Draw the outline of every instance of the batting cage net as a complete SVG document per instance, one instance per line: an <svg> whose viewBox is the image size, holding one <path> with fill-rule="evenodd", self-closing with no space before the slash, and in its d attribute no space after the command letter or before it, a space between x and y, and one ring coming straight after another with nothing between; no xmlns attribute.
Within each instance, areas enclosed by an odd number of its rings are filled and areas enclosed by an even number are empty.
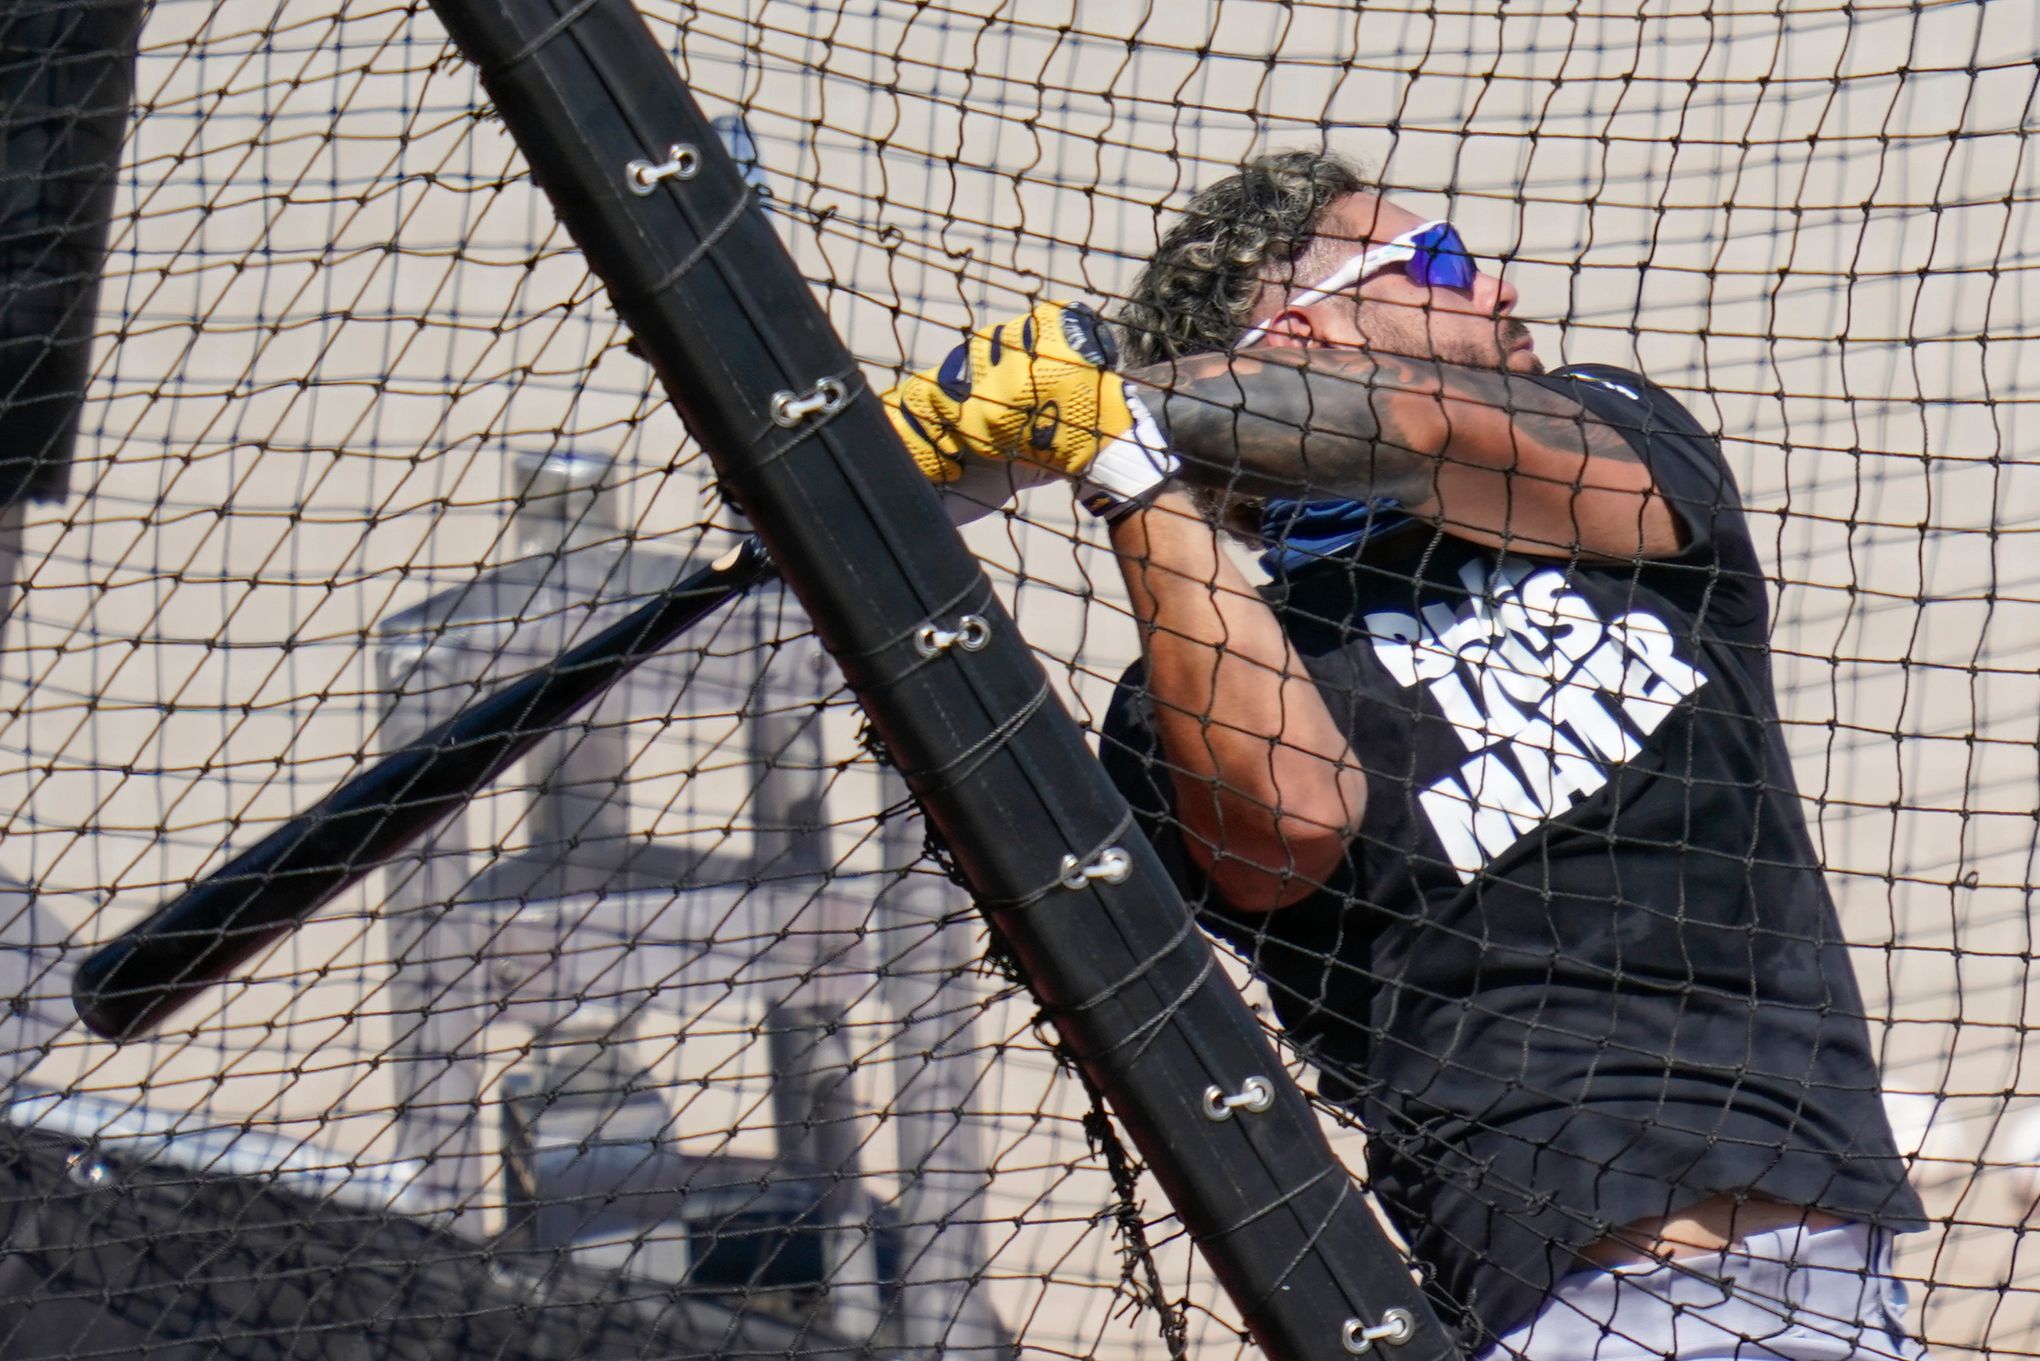
<svg viewBox="0 0 2040 1361"><path fill-rule="evenodd" d="M793 593L770 576L703 617L318 915L119 1044L84 1029L70 1001L82 960L339 785L743 543L749 531L431 7L283 0L26 0L0 18L7 610L0 670L6 1188L0 1191L0 1353L17 1357L1237 1355L1254 1347L1172 1205L1069 1056L965 890ZM1248 584L1309 597L1299 641L1328 696L1352 696L1353 638L1406 677L1409 724L1455 723L1462 748L1435 778L1387 734L1355 758L1419 820L1362 826L1352 864L1303 902L1257 918L1200 893L1169 753L1128 733L1144 639L1107 527L1054 481L990 508L962 530L1063 704L1106 753L1336 1147L1450 1308L1489 1252L1557 1260L1639 1216L1518 1214L1514 1242L1426 1200L1396 1156L1466 1187L1494 1129L1618 1174L1655 1127L1697 1129L1668 1070L1746 1092L1787 1068L1839 1156L1833 1183L1709 1183L1662 1211L1729 1200L1889 1229L1911 1305L1899 1329L1890 1288L1832 1327L1877 1352L2034 1350L2040 1295L2023 1235L2040 1189L2040 1088L2029 1073L2040 587L2027 537L2040 486L2019 471L2036 374L2033 7L2023 3L1517 4L651 2L638 7L874 389L935 366L972 330L1068 298L1116 318L1190 199L1265 151L1343 154L1420 221L1449 220L1488 276L1505 277L1546 367L1586 363L1624 401L1644 374L1720 443L1759 573L1666 627L1636 581L1578 615L1629 649L1564 742L1606 741L1540 794L1496 725L1542 701L1485 697L1510 602L1575 590L1579 555L1466 576L1429 520L1381 500L1318 508L1225 549ZM1640 792L1635 768L1688 801L1651 845L1668 883L1727 863L1732 901L1642 888L1618 869L1598 898L1553 889L1550 821ZM1747 822L1723 821L1686 712L1719 712L1729 654L1775 688ZM1635 1081L1613 1144L1572 1139L1587 1114L1545 1062L1585 1036ZM1600 1031L1558 1006L1565 960L1657 998L1665 1030ZM1735 907L1783 888L1759 823L1797 826L1834 916ZM1257 272L1289 248L1232 235L1177 280ZM1406 598L1406 631L1308 592L1364 579ZM1425 1091L1405 1090L1412 1034L1451 1035ZM1781 1012L1715 1007L1805 965ZM1678 1016L1744 1018L1693 1053ZM1453 1106L1454 1052L1494 1093ZM1406 1131L1450 1113L1462 1123L1426 1154ZM1801 1151L1730 1130L1721 1139L1787 1164ZM1689 734L1683 766L1650 747L1664 723ZM1902 1175L1873 1190L1886 1117ZM1426 614L1416 586L1442 578L1461 602ZM1639 918L1692 931L1667 959ZM1859 1062L1804 1072L1837 1034ZM1547 953L1478 954L1527 928ZM1485 1347L1507 1322L1491 1310L1461 1341ZM1440 1269L1437 1224L1475 1265ZM644 185L693 172L678 150ZM1248 1119L1252 1087L1212 1111Z"/></svg>

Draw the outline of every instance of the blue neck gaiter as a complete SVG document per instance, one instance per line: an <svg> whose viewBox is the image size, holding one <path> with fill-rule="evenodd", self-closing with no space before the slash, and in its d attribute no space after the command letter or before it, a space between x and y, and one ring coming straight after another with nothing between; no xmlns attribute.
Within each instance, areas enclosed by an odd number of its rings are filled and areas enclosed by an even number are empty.
<svg viewBox="0 0 2040 1361"><path fill-rule="evenodd" d="M1385 497L1362 500L1297 500L1277 497L1263 503L1260 535L1269 545L1260 558L1263 568L1277 578L1407 523L1396 499Z"/></svg>

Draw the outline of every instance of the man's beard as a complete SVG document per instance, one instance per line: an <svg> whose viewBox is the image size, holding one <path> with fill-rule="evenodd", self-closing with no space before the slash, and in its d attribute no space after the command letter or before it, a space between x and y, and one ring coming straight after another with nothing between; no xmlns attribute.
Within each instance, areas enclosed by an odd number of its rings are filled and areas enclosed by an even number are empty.
<svg viewBox="0 0 2040 1361"><path fill-rule="evenodd" d="M1467 336L1446 347L1430 346L1427 357L1470 368L1522 372L1527 370L1515 368L1512 362L1516 347L1531 335L1526 323L1512 317L1497 319L1491 331ZM1544 365L1532 355L1528 372L1544 373ZM1426 351L1412 345L1408 353L1424 355ZM1427 331L1423 339L1433 340Z"/></svg>
<svg viewBox="0 0 2040 1361"><path fill-rule="evenodd" d="M1453 337L1446 344L1433 332L1426 317L1410 322L1394 312L1383 312L1383 322L1370 340L1359 343L1359 348L1458 365L1468 368L1542 374L1546 371L1543 362L1530 352L1527 369L1511 369L1512 352L1532 334L1527 324L1513 317L1497 318L1491 330L1484 329Z"/></svg>
<svg viewBox="0 0 2040 1361"><path fill-rule="evenodd" d="M1519 344L1530 336L1529 327L1523 322L1514 318L1506 318L1498 325L1496 340L1500 358L1500 366L1508 367L1512 355ZM1539 374L1546 372L1544 364L1533 356L1528 372Z"/></svg>

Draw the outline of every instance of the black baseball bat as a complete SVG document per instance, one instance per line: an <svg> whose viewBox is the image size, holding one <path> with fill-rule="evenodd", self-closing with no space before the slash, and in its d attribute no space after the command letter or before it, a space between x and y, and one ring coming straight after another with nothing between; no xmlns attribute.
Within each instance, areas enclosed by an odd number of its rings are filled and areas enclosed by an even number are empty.
<svg viewBox="0 0 2040 1361"><path fill-rule="evenodd" d="M681 579L647 604L542 667L484 696L418 739L360 773L89 956L74 975L73 998L78 1016L92 1032L119 1041L146 1033L339 894L433 829L557 726L695 623L766 576L771 567L757 539L749 539L713 564Z"/></svg>

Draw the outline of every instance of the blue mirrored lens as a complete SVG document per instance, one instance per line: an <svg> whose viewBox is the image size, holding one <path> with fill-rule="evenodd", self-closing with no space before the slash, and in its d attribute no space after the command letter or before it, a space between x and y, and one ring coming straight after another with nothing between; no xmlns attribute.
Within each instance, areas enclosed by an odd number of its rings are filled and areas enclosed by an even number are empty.
<svg viewBox="0 0 2040 1361"><path fill-rule="evenodd" d="M1418 285L1461 289L1470 288L1478 273L1477 265L1455 228L1448 224L1440 224L1411 243L1416 252L1406 266L1409 277Z"/></svg>

